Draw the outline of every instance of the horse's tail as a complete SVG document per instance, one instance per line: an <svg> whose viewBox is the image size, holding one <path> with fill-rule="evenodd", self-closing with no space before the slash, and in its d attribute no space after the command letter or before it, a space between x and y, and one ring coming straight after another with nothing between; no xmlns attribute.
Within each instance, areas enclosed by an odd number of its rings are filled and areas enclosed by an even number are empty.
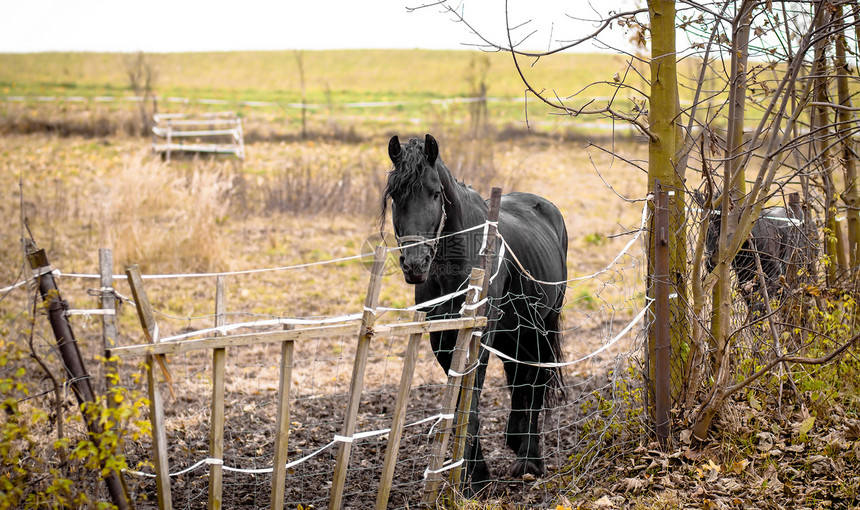
<svg viewBox="0 0 860 510"><path fill-rule="evenodd" d="M547 326L547 339L551 349L552 355L552 361L556 363L563 363L565 357L562 348L563 332L563 319L561 311L564 297L563 292L555 308L557 312L554 312L555 317ZM564 373L561 367L546 368L549 373L547 379L547 390L545 394L545 404L547 408L554 408L566 401L566 397L564 377Z"/></svg>

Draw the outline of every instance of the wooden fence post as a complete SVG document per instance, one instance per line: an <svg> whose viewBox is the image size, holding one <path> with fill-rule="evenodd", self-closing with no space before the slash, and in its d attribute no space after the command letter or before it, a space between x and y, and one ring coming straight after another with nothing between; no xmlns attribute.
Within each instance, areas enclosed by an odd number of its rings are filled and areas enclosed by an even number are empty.
<svg viewBox="0 0 860 510"><path fill-rule="evenodd" d="M498 222L502 189L498 187L492 187L487 217L488 225L485 243L485 250L481 258L481 267L485 272L479 301L487 297L489 293L490 281L496 268ZM461 385L460 397L458 409L458 419L454 434L457 440L454 445L453 460L459 460L463 456L467 439L469 423L471 419L471 410L477 367L464 376ZM471 335L468 353L468 363L480 363L479 359L481 336ZM464 481L462 465L451 470L450 483L455 487ZM476 315L487 315L486 311L489 310L489 304L485 303L476 311Z"/></svg>
<svg viewBox="0 0 860 510"><path fill-rule="evenodd" d="M97 417L87 407L96 404L96 397L78 345L65 313L69 307L60 294L45 251L38 248L33 240L25 239L25 250L30 267L34 272L40 295L46 306L50 323L65 370L66 369L70 387L78 402L91 440L96 444L100 444L103 428ZM132 508L120 473L112 469L104 477L112 502L121 510Z"/></svg>
<svg viewBox="0 0 860 510"><path fill-rule="evenodd" d="M354 363L344 426L341 435L340 447L338 451L328 510L338 510L342 504L343 491L347 474L352 442L363 385L363 381L370 341L373 335L373 329L383 271L387 255L387 248L383 246L378 246L375 251L374 261L371 269L371 273Z"/></svg>
<svg viewBox="0 0 860 510"><path fill-rule="evenodd" d="M106 384L105 389L108 396L107 401L109 407L116 407L116 400L110 391L118 382L118 367L116 361L111 359L111 348L116 345L117 336L116 319L116 300L113 290L113 264L112 251L108 249L99 249L100 292L99 290L100 307L106 311L102 318L102 338L105 361L104 366L104 373Z"/></svg>
<svg viewBox="0 0 860 510"><path fill-rule="evenodd" d="M394 409L391 428L385 455L375 509L383 510L387 508L401 437L406 415L406 408L411 387L418 352L423 336L422 332L409 335L407 347L404 357L404 362L399 389ZM426 312L416 311L413 317L413 322L423 322L426 317Z"/></svg>
<svg viewBox="0 0 860 510"><path fill-rule="evenodd" d="M425 487L428 504L434 502L438 492L445 455L450 435L459 392L466 365L467 353L474 328L464 328L459 331L448 375L448 383L443 393L441 411L443 416L437 426L434 440L434 444L429 466L425 472ZM467 317L472 317L476 316L475 304L479 301L479 297L485 275L484 271L479 268L473 268L470 276L469 287L462 316ZM451 459L455 463L463 459Z"/></svg>
<svg viewBox="0 0 860 510"><path fill-rule="evenodd" d="M170 488L166 433L164 422L164 414L162 398L158 386L156 371L156 363L161 364L165 377L170 385L169 373L166 368L166 362L163 355L156 355L146 354L148 396L150 403L150 418L152 426L153 453L156 478L157 499L160 510L170 510L172 506L172 500ZM126 272L141 324L145 336L150 343L158 343L158 330L152 309L143 285L138 265L134 264L127 267Z"/></svg>
<svg viewBox="0 0 860 510"><path fill-rule="evenodd" d="M167 142L166 161L170 163L171 157L172 132L173 133L172 127L172 123L171 119L168 119L167 124Z"/></svg>
<svg viewBox="0 0 860 510"><path fill-rule="evenodd" d="M278 404L276 427L276 436L273 466L272 492L270 506L271 510L282 510L284 505L286 466L288 455L288 443L290 424L290 393L293 362L294 340L287 340L281 343L281 358L279 379ZM283 329L288 330L293 329L292 325L286 324Z"/></svg>
<svg viewBox="0 0 860 510"><path fill-rule="evenodd" d="M223 455L223 439L225 415L225 368L226 348L213 348L213 390L210 417L209 440L209 458L214 460L209 467L209 476L208 505L209 510L221 510L223 503L222 495ZM224 326L226 322L225 276L219 274L216 279L215 322L216 327Z"/></svg>
<svg viewBox="0 0 860 510"><path fill-rule="evenodd" d="M654 314L655 342L654 352L655 422L655 429L658 440L663 448L667 448L671 431L670 415L671 401L671 373L670 358L671 350L669 306L670 275L669 246L669 222L667 194L658 181L656 185L654 227L653 233L656 237L654 245L654 274L652 280L655 290Z"/></svg>

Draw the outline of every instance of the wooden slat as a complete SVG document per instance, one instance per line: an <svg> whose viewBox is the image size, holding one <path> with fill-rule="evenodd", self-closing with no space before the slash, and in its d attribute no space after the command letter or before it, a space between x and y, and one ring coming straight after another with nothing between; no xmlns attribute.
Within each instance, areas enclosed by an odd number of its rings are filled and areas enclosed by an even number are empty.
<svg viewBox="0 0 860 510"><path fill-rule="evenodd" d="M153 150L157 152L167 152L185 150L185 151L200 152L235 153L240 150L239 144L233 144L225 143L221 144L215 143L208 144L204 143L184 144L171 142L172 134L176 132L170 132L168 142L164 144L154 144Z"/></svg>
<svg viewBox="0 0 860 510"><path fill-rule="evenodd" d="M413 322L386 324L374 327L374 337L385 337L403 335L409 335L419 333L426 333L458 329L482 327L486 324L487 319L484 317L473 317L472 316L449 319L444 319L422 322Z"/></svg>
<svg viewBox="0 0 860 510"><path fill-rule="evenodd" d="M375 311L381 286L382 274L387 255L387 249L383 246L378 246L376 250L364 306L364 312L355 356L345 420L341 435L347 438L353 437L363 385L363 381L370 341L374 333ZM351 450L352 442L341 442L338 451L328 509L333 510L339 510L342 505L343 491L345 484Z"/></svg>
<svg viewBox="0 0 860 510"><path fill-rule="evenodd" d="M356 323L317 327L287 331L274 331L217 337L209 337L197 339L166 342L158 344L144 344L113 349L113 354L121 358L127 358L152 354L176 354L198 350L204 350L223 347L230 347L268 343L275 343L290 340L303 340L355 334L359 331L360 325Z"/></svg>
<svg viewBox="0 0 860 510"><path fill-rule="evenodd" d="M128 358L153 354L176 354L199 350L206 350L216 348L280 342L291 340L295 341L358 334L361 328L360 322L343 324L311 327L286 331L274 331L174 341L151 344L117 347L112 350L112 354L120 358ZM410 322L380 325L373 328L373 337L384 337L458 329L482 327L486 324L486 317L463 317L451 319L443 319L418 323Z"/></svg>
<svg viewBox="0 0 860 510"><path fill-rule="evenodd" d="M282 343L280 372L279 381L277 423L274 459L273 464L273 473L271 503L271 510L282 510L284 505L286 474L286 465L288 458L288 441L290 425L290 394L293 360L294 341L288 340ZM292 325L285 325L284 329L292 329Z"/></svg>
<svg viewBox="0 0 860 510"><path fill-rule="evenodd" d="M404 357L404 364L392 419L392 423L380 478L380 485L375 506L376 510L383 510L387 508L399 447L402 435L402 431L406 416L406 407L408 400L418 353L423 335L420 331L410 335ZM426 318L426 312L415 312L414 321L420 323Z"/></svg>
<svg viewBox="0 0 860 510"><path fill-rule="evenodd" d="M156 345L159 341L159 335L157 323L152 308L145 290L138 265L134 264L126 268L127 277L135 303L141 325L145 336L150 345ZM161 369L165 380L167 382L170 393L175 398L172 381L172 377L165 355L158 353L153 353Z"/></svg>
<svg viewBox="0 0 860 510"><path fill-rule="evenodd" d="M425 482L426 500L431 505L435 502L442 476L438 471L442 468L444 461L453 421L449 418L444 418L436 429L432 453ZM466 365L466 354L470 344L472 333L472 328L460 329L456 342L452 358L450 369L458 373L464 373ZM462 376L453 376L449 374L448 381L443 394L441 412L446 415L453 415L456 410L457 400L461 384ZM477 304L485 272L479 268L472 268L469 285L471 290L467 295L466 303L472 305ZM471 308L464 309L464 315L472 316L477 312Z"/></svg>
<svg viewBox="0 0 860 510"><path fill-rule="evenodd" d="M226 347L213 348L213 390L210 417L209 440L209 458L223 460L223 441L225 414L225 407ZM208 510L219 510L223 507L222 488L222 464L214 463L209 466ZM224 275L219 275L216 280L215 327L223 326L226 322L226 304Z"/></svg>
<svg viewBox="0 0 860 510"><path fill-rule="evenodd" d="M223 129L219 130L215 129L205 130L172 130L172 137L189 137L212 136L235 136L239 133L237 129L233 128L234 129ZM154 134L165 138L167 134L167 129L156 126L153 129Z"/></svg>
<svg viewBox="0 0 860 510"><path fill-rule="evenodd" d="M150 354L146 356L148 396L150 403L150 418L152 425L153 455L156 478L156 488L159 510L172 510L172 500L170 488L166 433L163 405L156 374L156 366L157 360L155 355ZM152 310L143 287L138 265L133 265L126 268L128 279L135 301L144 334L152 341L155 336L156 329Z"/></svg>

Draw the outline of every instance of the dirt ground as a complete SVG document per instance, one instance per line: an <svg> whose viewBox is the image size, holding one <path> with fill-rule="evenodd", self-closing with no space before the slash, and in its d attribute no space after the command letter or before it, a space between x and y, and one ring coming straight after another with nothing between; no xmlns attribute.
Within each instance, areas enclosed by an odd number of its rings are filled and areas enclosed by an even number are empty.
<svg viewBox="0 0 860 510"><path fill-rule="evenodd" d="M9 155L0 165L10 177L27 168L24 207L39 240L48 250L52 263L64 273L97 273L96 248L135 232L150 251L126 252L114 271L121 274L124 261L136 256L144 273L266 268L355 256L378 229L378 218L359 214L315 215L280 213L258 215L252 207L271 183L264 178L297 158L314 169L360 162L356 172L387 168L376 145L258 144L250 147L241 177L230 166L193 161L164 166L141 154L136 140L92 141L16 135L3 141ZM597 394L608 398L619 388L611 383L628 375L627 355L636 345L637 326L612 349L565 368L567 401L545 416L543 439L549 474L539 481L509 480L505 474L514 457L502 439L510 401L499 360L492 358L482 400L482 441L495 481L484 497L526 506L549 506L576 477L589 477L588 466L600 448L606 415L623 411L600 409ZM638 227L643 204L606 199L606 185L591 166L606 169L620 194L638 196L644 176L597 150L543 139L527 143L509 141L496 147L495 164L499 181L552 198L566 216L570 235L569 272L577 277L602 271L631 236L609 237ZM355 338L302 341L296 347L291 396L289 461L320 451L291 470L287 483L288 508L326 506L337 445L322 450L341 429L352 366ZM360 312L369 273L359 260L298 270L230 277L227 283L228 323L284 316L295 317L330 316ZM245 469L271 468L277 403L279 346L269 345L228 349L224 466ZM566 360L575 360L597 349L620 332L641 305L641 240L618 265L592 278L570 283L564 312ZM170 471L176 473L208 457L209 403L211 399L211 358L207 352L170 357L177 399L164 388ZM215 281L210 277L145 281L163 337L212 326ZM393 338L372 346L356 430L371 431L388 428L400 375L405 338ZM421 498L433 420L405 429L389 508L413 508ZM367 508L375 498L387 433L354 442L345 498L348 508ZM437 415L444 377L425 342L416 370L406 424ZM224 473L224 508L268 506L271 474ZM205 465L171 480L174 508L200 508L207 498L208 477ZM59 285L73 308L95 307L94 280L63 275ZM98 317L81 316L72 321L87 360L95 360L102 350ZM412 304L411 289L395 274L386 277L380 299L383 305L401 309ZM133 304L124 304L118 316L121 346L143 341ZM150 444L146 433L139 442L128 441L126 451L131 468L152 474ZM127 476L139 508L155 508L155 485L150 477ZM136 195L159 194L165 187L196 196L197 204L139 201ZM184 238L181 229L204 207L219 217L191 226L208 236ZM26 307L27 292L19 287L1 305L10 318ZM123 364L123 384L145 393L145 387L131 376L142 373L137 359ZM38 349L50 358L50 333L41 321L37 333ZM4 272L11 284L18 273L16 251L10 248ZM21 197L7 189L4 209L11 218ZM199 270L192 264L210 252L221 256ZM407 320L405 314L389 313L377 319L383 322ZM115 286L122 296L131 296L127 284L119 280ZM218 209L219 196L231 201L230 209ZM9 239L19 235L14 224L4 230ZM640 146L630 146L630 154L641 155ZM217 192L209 198L206 183ZM377 193L367 193L374 205ZM37 401L50 407L45 396Z"/></svg>
<svg viewBox="0 0 860 510"><path fill-rule="evenodd" d="M594 444L594 434L584 431L585 422L593 423L594 392L609 398L613 390L608 371L616 365L612 351L586 368L570 367L566 372L566 402L545 415L543 445L549 471L546 477L536 481L513 480L506 475L507 466L515 459L503 441L509 398L499 360L492 359L482 399L482 426L480 432L485 453L496 480L481 497L530 506L546 507L558 499L558 488L570 479L573 465L573 457ZM324 508L329 498L337 446L326 447L342 427L351 367L351 337L296 347L291 407L290 461L318 452L315 456L289 470L286 485L287 508ZM224 466L248 469L271 467L277 405L277 362L280 348L274 345L228 353ZM407 408L406 426L401 443L389 508L415 508L423 498L423 474L428 464L434 420L407 426L438 414L445 381L441 370L424 344ZM171 473L177 472L208 456L209 360L203 355L189 355L171 361L178 380L176 402L167 397L166 412ZM357 431L381 430L390 426L406 339L396 338L386 345L373 345L357 425ZM354 442L344 499L346 508L368 508L375 501L388 434L384 433ZM261 508L269 506L271 474L224 473L224 508ZM198 508L206 503L208 482L207 471L205 467L171 479L174 508ZM129 477L140 508L155 508L155 484L151 479ZM128 454L131 466L151 458L147 441L133 444ZM569 333L568 342L604 336L605 332L594 328ZM623 348L628 349L631 342L625 340Z"/></svg>

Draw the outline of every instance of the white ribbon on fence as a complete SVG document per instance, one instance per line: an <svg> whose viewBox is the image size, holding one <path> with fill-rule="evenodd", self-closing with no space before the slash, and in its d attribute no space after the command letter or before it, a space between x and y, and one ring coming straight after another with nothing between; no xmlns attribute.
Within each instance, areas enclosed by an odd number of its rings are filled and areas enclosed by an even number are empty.
<svg viewBox="0 0 860 510"><path fill-rule="evenodd" d="M625 255L646 229L646 225L648 216L648 207L647 202L643 208L640 226L635 235L613 259L608 265L596 272L590 275L572 278L562 281L550 282L537 279L532 276L524 267L517 257L515 253L505 240L503 236L500 235L503 245L506 246L514 261L526 277L538 283L549 285L559 285L579 281L591 279L609 270L613 266Z"/></svg>
<svg viewBox="0 0 860 510"><path fill-rule="evenodd" d="M381 429L356 433L351 436L334 435L330 442L305 456L286 464L286 470L294 467L316 456L330 448L339 442L351 443L355 440L384 435L390 432L390 428ZM217 464L222 465L222 469L226 471L250 474L261 474L273 472L273 468L246 469L231 467L223 465L223 459L205 458L177 472L171 473L167 476L173 477L180 476L204 466ZM433 429L442 419L453 419L454 415L440 413L403 425L403 429L434 421L430 429L432 434ZM128 469L123 472L136 476L155 478L155 474Z"/></svg>
<svg viewBox="0 0 860 510"><path fill-rule="evenodd" d="M532 362L519 360L481 342L481 346L489 351L506 360L526 365L543 368L558 368L576 364L593 357L606 350L616 343L634 327L643 317L650 307L653 301L649 301L635 317L625 326L621 332L608 342L596 350L576 360L565 362Z"/></svg>
<svg viewBox="0 0 860 510"><path fill-rule="evenodd" d="M153 274L140 275L142 279L167 279L184 278L230 276L252 274L300 269L311 267L357 260L374 256L374 253L366 253L357 255L321 261L269 268L263 268L243 270L219 272L195 273ZM476 230L485 228L490 222L480 224L460 231L402 246L388 248L386 252L398 251L404 248L435 241ZM101 274L85 273L63 273L57 268L50 271L56 277L64 276L73 278L90 279L101 279ZM23 285L32 280L28 279L0 289L0 293L7 292ZM111 277L117 280L128 279L126 274L116 274Z"/></svg>

